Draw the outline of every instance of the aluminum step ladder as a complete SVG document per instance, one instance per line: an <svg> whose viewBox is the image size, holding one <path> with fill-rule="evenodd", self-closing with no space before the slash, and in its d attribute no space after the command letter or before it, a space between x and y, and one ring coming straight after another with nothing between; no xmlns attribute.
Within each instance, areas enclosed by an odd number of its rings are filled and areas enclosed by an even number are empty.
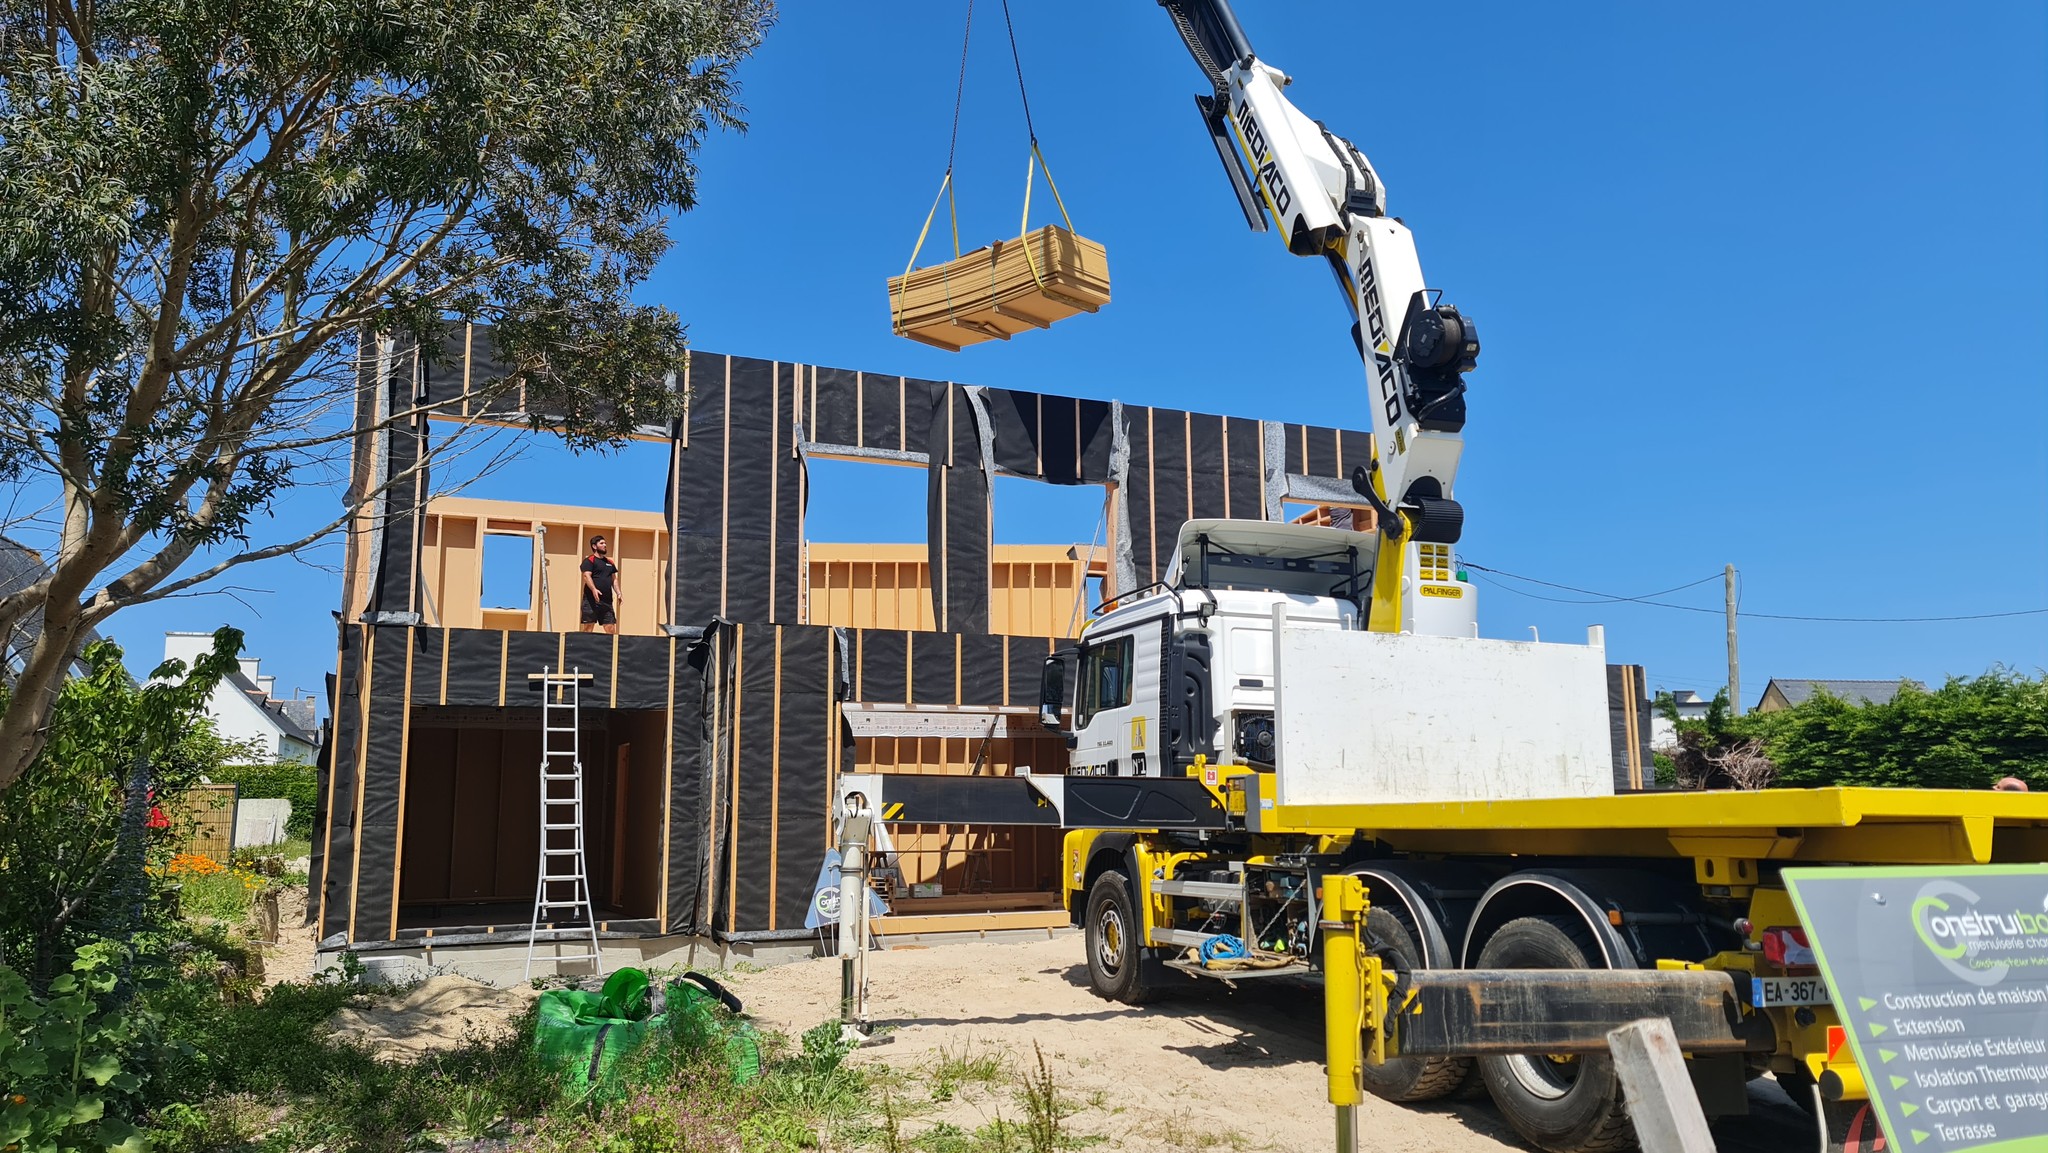
<svg viewBox="0 0 2048 1153"><path fill-rule="evenodd" d="M544 668L541 673L528 675L542 693L542 754L540 766L540 845L536 893L526 959L526 978L531 979L536 947L542 943L563 941L588 942L588 952L558 953L541 959L561 963L589 960L598 974L603 973L597 922L591 897L584 834L584 781L580 753L580 689L592 674Z"/></svg>

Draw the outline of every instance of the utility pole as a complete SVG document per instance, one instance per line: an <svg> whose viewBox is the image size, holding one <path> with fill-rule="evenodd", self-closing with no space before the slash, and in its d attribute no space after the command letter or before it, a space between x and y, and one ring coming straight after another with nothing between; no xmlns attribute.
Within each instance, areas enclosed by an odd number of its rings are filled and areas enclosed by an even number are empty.
<svg viewBox="0 0 2048 1153"><path fill-rule="evenodd" d="M1731 563L1724 568L1724 590L1726 625L1727 662L1728 667L1727 682L1731 715L1742 715L1742 699L1740 685L1737 634L1737 620L1736 569Z"/></svg>

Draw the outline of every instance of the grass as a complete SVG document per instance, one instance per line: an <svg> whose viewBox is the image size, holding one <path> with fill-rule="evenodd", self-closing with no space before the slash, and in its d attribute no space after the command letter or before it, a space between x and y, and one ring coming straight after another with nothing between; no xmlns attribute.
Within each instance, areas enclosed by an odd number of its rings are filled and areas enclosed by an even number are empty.
<svg viewBox="0 0 2048 1153"><path fill-rule="evenodd" d="M973 1042L963 1042L957 1054L942 1045L925 1070L933 1101L951 1101L963 1086L992 1086L1001 1081L1008 1071L1008 1061L1001 1052L992 1050L973 1052Z"/></svg>

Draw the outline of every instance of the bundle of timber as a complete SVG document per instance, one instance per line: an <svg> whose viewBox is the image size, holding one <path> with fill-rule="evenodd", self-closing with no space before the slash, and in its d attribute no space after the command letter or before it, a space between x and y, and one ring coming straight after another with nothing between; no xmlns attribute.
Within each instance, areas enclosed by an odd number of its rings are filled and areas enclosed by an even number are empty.
<svg viewBox="0 0 2048 1153"><path fill-rule="evenodd" d="M1014 240L997 242L939 265L914 270L888 280L893 330L914 340L951 351L990 339L1005 339L1028 328L1042 328L1080 312L1093 313L1110 300L1109 277L1105 248L1058 225L1048 225Z"/></svg>

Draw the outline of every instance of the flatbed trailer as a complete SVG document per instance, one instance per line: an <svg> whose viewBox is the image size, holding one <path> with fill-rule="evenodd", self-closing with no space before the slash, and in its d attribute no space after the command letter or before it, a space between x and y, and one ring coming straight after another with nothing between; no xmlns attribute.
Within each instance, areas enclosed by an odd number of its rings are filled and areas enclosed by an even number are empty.
<svg viewBox="0 0 2048 1153"><path fill-rule="evenodd" d="M1574 799L1283 805L1264 795L1273 777L1241 765L1199 766L1192 773L1215 802L1203 829L1072 828L1065 837L1061 881L1069 913L1084 931L1091 984L1104 997L1140 1003L1177 980L1320 974L1323 879L1358 875L1370 906L1358 926L1364 948L1391 972L1389 998L1364 1044L1390 1058L1361 1072L1365 1089L1395 1101L1427 1101L1479 1077L1515 1128L1539 1148L1571 1152L1630 1148L1634 1137L1604 1045L1605 1032L1646 1014L1674 1020L1702 1106L1711 1117L1747 1112L1746 1082L1770 1072L1816 1119L1816 1148L1850 1148L1877 1135L1862 1082L1779 870L1788 865L1958 865L2048 861L2048 795L1948 790L1845 788L1627 794ZM1185 785L1163 781L1167 793L1184 799ZM1035 783L1056 798L1066 782Z"/></svg>

